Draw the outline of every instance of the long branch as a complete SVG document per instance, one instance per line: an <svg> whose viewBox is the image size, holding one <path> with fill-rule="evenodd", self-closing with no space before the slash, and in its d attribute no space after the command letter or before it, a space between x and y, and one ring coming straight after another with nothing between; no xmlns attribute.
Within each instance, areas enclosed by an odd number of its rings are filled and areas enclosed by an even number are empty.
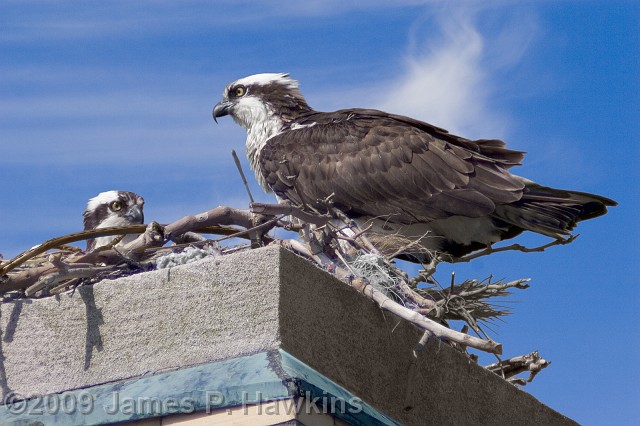
<svg viewBox="0 0 640 426"><path fill-rule="evenodd" d="M118 269L118 265L99 266L82 264L74 264L63 270L59 270L54 273L46 275L40 277L37 282L26 289L24 294L27 296L31 296L41 289L55 285L63 281L75 278L82 278L95 276L101 273L114 271Z"/></svg>
<svg viewBox="0 0 640 426"><path fill-rule="evenodd" d="M291 205L283 204L275 204L253 203L249 206L252 212L267 215L288 215L293 216L305 222L320 226L324 225L330 221L331 217L327 215L322 215L309 213L302 209Z"/></svg>
<svg viewBox="0 0 640 426"><path fill-rule="evenodd" d="M0 268L0 276L4 275L22 264L28 260L51 249L67 244L88 239L116 235L139 234L143 233L148 225L143 224L114 227L101 228L74 233L69 234L51 239L37 245L2 264ZM200 227L193 229L194 232L227 235L238 234L237 237L244 237L244 235L238 233L237 229L226 227L209 225Z"/></svg>
<svg viewBox="0 0 640 426"><path fill-rule="evenodd" d="M253 214L247 210L236 209L221 206L193 216L186 216L164 227L156 224L161 230L163 235L150 237L153 229L152 224L146 226L140 236L119 250L94 251L87 253L76 253L65 258L65 264L84 263L120 263L123 256L133 259L139 256L146 248L162 246L174 236L179 236L198 229L214 230L213 226L226 225L236 225L251 229L253 224ZM51 262L32 268L27 268L16 273L7 275L6 272L22 262L42 252L43 244L20 255L3 266L0 278L0 294L27 288L37 282L42 276L56 272L60 269ZM47 249L61 245L70 238L86 239L86 233L82 232L51 240L46 243ZM230 233L241 236L237 229L233 229ZM100 233L112 232L104 230L97 231ZM119 228L115 235L123 233ZM137 227L135 233L141 232ZM242 234L248 232L243 230Z"/></svg>
<svg viewBox="0 0 640 426"><path fill-rule="evenodd" d="M62 245L91 238L96 238L106 236L132 234L138 234L144 232L146 225L133 225L118 227L101 228L74 233L63 236L50 239L41 244L37 245L6 262L0 268L0 277L28 260L51 249L58 247Z"/></svg>
<svg viewBox="0 0 640 426"><path fill-rule="evenodd" d="M509 251L516 251L528 253L535 252L542 252L548 248L559 245L565 245L574 241L580 234L572 235L565 239L556 239L546 244L536 247L531 248L518 244L514 244L507 246L497 248L489 247L481 251L465 256L457 258L453 258L448 262L453 263L465 263L477 258L500 252Z"/></svg>
<svg viewBox="0 0 640 426"><path fill-rule="evenodd" d="M498 354L502 354L502 344L493 341L482 339L458 332L448 328L418 313L395 302L360 278L356 278L349 284L358 290L374 301L382 308L391 312L404 319L413 323L422 329L430 332L435 336L441 339L450 341L491 353Z"/></svg>
<svg viewBox="0 0 640 426"><path fill-rule="evenodd" d="M428 331L438 338L478 349L486 352L498 354L502 354L502 344L493 341L482 339L458 332L443 326L410 309L399 304L391 299L383 293L367 283L363 278L354 278L347 269L334 265L333 271L338 278L349 283L353 287L378 304L381 308L393 313L419 327L420 329ZM304 245L298 241L292 240L279 242L281 245L294 251L312 260L322 266L326 266L326 260L313 253Z"/></svg>

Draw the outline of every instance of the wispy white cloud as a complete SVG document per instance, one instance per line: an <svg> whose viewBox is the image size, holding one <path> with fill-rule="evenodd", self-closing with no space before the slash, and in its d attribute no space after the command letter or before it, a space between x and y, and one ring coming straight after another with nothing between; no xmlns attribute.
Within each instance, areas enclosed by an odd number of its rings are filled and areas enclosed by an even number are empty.
<svg viewBox="0 0 640 426"><path fill-rule="evenodd" d="M404 64L395 76L383 75L373 86L350 88L348 96L339 82L330 90L311 87L307 94L314 104L334 104L331 99L340 99L344 106L373 106L393 112L413 116L471 138L490 137L504 137L513 118L500 102L510 96L507 89L510 73L520 62L537 32L535 18L522 14L503 14L507 18L482 27L479 22L485 18L482 7L443 7L418 20L408 35L408 42L403 58L389 58L389 60L404 59ZM97 127L91 136L98 145L127 148L134 141L137 146L144 149L153 146L160 148L167 147L181 139L193 141L208 139L213 135L224 138L241 135L224 125L218 126L213 133L208 120L208 110L216 100L217 93L213 88L206 98L188 97L183 93L165 94L135 92L100 94L91 93L81 96L39 97L35 99L24 98L7 106L6 102L0 102L2 117L23 116L73 119L81 124L83 119L101 118L102 126L111 119L119 121L106 132ZM80 144L84 142L74 134L86 130L81 126L76 129L67 129L71 135L67 139L61 130L53 130L53 135L69 144ZM206 115L206 121L198 121L193 118ZM179 156L188 157L190 153L182 150ZM197 156L197 149L189 151ZM206 76L193 76L200 80Z"/></svg>
<svg viewBox="0 0 640 426"><path fill-rule="evenodd" d="M147 86L130 70L82 67L71 69L56 68L42 72L29 65L14 67L4 65L3 70L10 82L44 88L51 81L69 80L83 83L82 89L71 85L53 92L35 90L31 95L5 96L0 100L0 129L12 138L6 148L4 162L49 162L54 160L58 163L101 162L136 163L142 153L148 161L166 161L202 162L205 157L214 165L228 149L230 141L242 141L245 135L233 123L224 122L214 128L210 118L210 109L217 100L219 89L228 82L220 79L219 88L214 85L215 77L206 73L183 76L171 75L174 91ZM428 8L429 14L418 19L409 33L405 53L388 61L404 60L404 65L390 69L398 74L382 74L377 82L367 81L346 91L339 81L329 90L301 82L312 105L335 107L371 106L421 119L471 138L504 136L512 118L500 105L499 98L507 96L504 87L508 82L509 72L520 62L536 32L536 24L531 15L490 13L494 20L487 25L483 7L459 6ZM351 8L395 7L382 2L356 2ZM321 2L299 7L321 14L326 6ZM120 73L117 81L135 80L122 88L113 88L113 72ZM86 87L97 80L105 82L97 87ZM284 13L303 13L283 7ZM181 148L184 142L189 142L189 150ZM211 88L207 93L202 93L202 87ZM402 5L418 3L409 1Z"/></svg>
<svg viewBox="0 0 640 426"><path fill-rule="evenodd" d="M525 54L536 34L536 21L531 15L517 14L508 16L506 21L495 21L489 26L480 24L484 10L476 7L446 7L418 22L411 33L405 59L405 66L400 75L381 84L376 103L380 108L418 118L470 138L492 138L504 136L512 119L500 104L508 95L509 73L513 71Z"/></svg>
<svg viewBox="0 0 640 426"><path fill-rule="evenodd" d="M2 64L3 83L18 88L0 98L0 134L4 142L0 168L38 174L43 183L58 182L56 195L70 193L75 199L56 203L60 208L59 215L42 221L37 234L49 236L79 229L81 210L88 197L107 189L135 190L148 199L149 219L170 220L220 204L246 206L246 198L229 155L231 146L241 153L245 132L230 120L223 120L217 127L211 120L210 112L224 85L239 75L221 77L205 67L186 67L193 74L185 75L175 70L153 69L153 78L129 64L103 66L99 63L89 63L78 66L60 62L47 65L45 72L30 63ZM321 81L302 80L304 92L312 104L320 109L338 107L375 107L412 116L449 129L467 137L494 137L502 135L511 118L495 99L506 94L500 91L502 77L519 64L529 40L524 34L536 26L531 19L510 18L491 25L482 26L482 10L438 8L436 14L424 16L407 35L407 44L403 53L385 59L391 66L359 83L347 85L333 76L349 73L349 65ZM0 208L0 216L14 229L26 229L40 207L34 204L38 197L53 197L24 183L24 198L19 213L10 215L9 208ZM43 238L22 235L3 231L2 235L26 248ZM55 168L82 169L81 179L59 177ZM184 191L197 194L191 202L170 195ZM5 255L17 250L5 240L1 245ZM254 184L254 196L272 199ZM239 182L234 190L219 182ZM325 65L319 62L305 65L316 69ZM195 175L202 177L197 181L188 181ZM230 72L222 66L216 72ZM319 15L327 12L308 10Z"/></svg>

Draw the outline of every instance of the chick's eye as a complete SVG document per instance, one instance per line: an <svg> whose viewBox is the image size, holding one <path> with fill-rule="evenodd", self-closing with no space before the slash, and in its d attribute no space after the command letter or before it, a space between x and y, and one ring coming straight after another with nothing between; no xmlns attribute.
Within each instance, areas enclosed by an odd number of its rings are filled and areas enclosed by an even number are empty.
<svg viewBox="0 0 640 426"><path fill-rule="evenodd" d="M234 93L234 94L236 97L240 97L244 95L246 91L245 87L243 86L239 86L235 88Z"/></svg>
<svg viewBox="0 0 640 426"><path fill-rule="evenodd" d="M122 203L118 201L115 201L110 204L110 207L112 211L118 211L122 209Z"/></svg>

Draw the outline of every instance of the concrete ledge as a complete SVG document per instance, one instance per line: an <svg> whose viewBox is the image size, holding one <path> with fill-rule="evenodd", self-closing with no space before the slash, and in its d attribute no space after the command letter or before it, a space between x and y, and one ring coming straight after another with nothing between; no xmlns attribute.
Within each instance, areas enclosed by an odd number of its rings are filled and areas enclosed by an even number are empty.
<svg viewBox="0 0 640 426"><path fill-rule="evenodd" d="M415 359L413 350L421 334L415 327L380 309L350 287L293 254L276 246L221 257L209 258L184 266L103 282L81 289L72 296L10 303L0 306L0 325L2 332L0 374L3 398L14 392L27 396L55 393L262 353L284 351L392 419L404 424L576 424L569 419L542 404L534 398L473 363L444 344L432 343Z"/></svg>

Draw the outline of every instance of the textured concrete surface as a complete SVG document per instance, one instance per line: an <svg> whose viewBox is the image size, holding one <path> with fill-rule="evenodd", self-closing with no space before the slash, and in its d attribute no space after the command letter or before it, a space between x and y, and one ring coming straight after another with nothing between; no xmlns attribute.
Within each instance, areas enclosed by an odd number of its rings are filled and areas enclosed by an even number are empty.
<svg viewBox="0 0 640 426"><path fill-rule="evenodd" d="M281 348L383 412L405 424L574 424L571 420L545 406L531 396L471 362L444 344L433 342L415 359L413 350L421 334L415 327L380 309L354 290L295 255L275 247L210 258L187 265L96 284L75 295L0 306L1 347L0 382L4 394L11 391L26 395L65 390Z"/></svg>
<svg viewBox="0 0 640 426"><path fill-rule="evenodd" d="M469 361L466 357L438 341L432 342L415 359L413 351L422 334L416 327L379 308L356 291L335 279L328 279L325 273L309 263L298 261L293 254L284 251L281 263L281 295L280 299L282 348L391 417L405 424L481 424L504 425L557 424L575 424L573 421L544 405L527 393L509 384L494 374Z"/></svg>
<svg viewBox="0 0 640 426"><path fill-rule="evenodd" d="M51 298L0 305L1 349L4 361L0 367L0 378L4 369L6 381L2 383L3 392L12 391L25 395L54 392L146 374L168 369L278 348L278 296L279 278L277 250L265 250L213 258L170 269L151 272L113 280L105 280L93 286L81 288L73 296L63 295L58 299Z"/></svg>

